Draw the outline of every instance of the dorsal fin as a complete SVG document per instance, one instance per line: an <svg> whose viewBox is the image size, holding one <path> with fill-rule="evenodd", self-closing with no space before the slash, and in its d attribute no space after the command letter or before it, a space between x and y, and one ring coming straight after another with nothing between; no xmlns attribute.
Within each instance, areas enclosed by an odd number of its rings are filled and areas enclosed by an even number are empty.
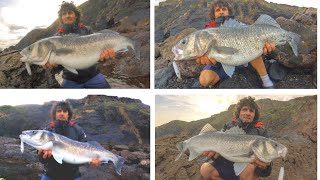
<svg viewBox="0 0 320 180"><path fill-rule="evenodd" d="M199 134L204 134L205 133L218 131L216 129L212 127L208 122L201 130Z"/></svg>
<svg viewBox="0 0 320 180"><path fill-rule="evenodd" d="M230 134L246 134L244 130L238 126L235 126L225 131L225 133Z"/></svg>
<svg viewBox="0 0 320 180"><path fill-rule="evenodd" d="M222 23L220 27L235 28L241 28L247 26L247 25L234 19L229 19L225 20L223 24Z"/></svg>
<svg viewBox="0 0 320 180"><path fill-rule="evenodd" d="M270 16L265 14L264 14L260 16L253 25L269 25L274 26L280 28L281 28L279 24Z"/></svg>

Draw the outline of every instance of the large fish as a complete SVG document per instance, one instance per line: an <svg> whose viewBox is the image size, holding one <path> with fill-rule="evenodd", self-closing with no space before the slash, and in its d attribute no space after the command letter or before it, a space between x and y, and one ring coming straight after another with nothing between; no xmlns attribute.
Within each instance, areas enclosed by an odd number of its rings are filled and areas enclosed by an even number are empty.
<svg viewBox="0 0 320 180"><path fill-rule="evenodd" d="M102 51L107 48L111 48L115 51L117 55L132 51L135 55L138 60L140 56L139 48L135 42L128 38L123 36L116 32L109 30L104 30L93 34L82 36L75 34L66 35L62 36L55 36L47 38L40 40L25 48L19 53L22 55L21 61L26 63L26 67L29 74L31 74L30 64L43 65L47 63L53 64L57 64L61 65L73 73L78 74L77 69L84 69L90 67L95 64L99 61L99 56Z"/></svg>
<svg viewBox="0 0 320 180"><path fill-rule="evenodd" d="M99 144L96 142L89 143L81 142L73 140L61 135L49 131L43 130L29 130L27 131L23 131L21 135L19 136L21 140L21 152L25 151L24 150L24 143L28 144L38 150L42 148L42 149L46 150L51 149L53 158L59 163L61 164L64 162L71 164L82 164L90 162L94 159L99 158L102 163L107 163L112 160L117 174L121 175L121 169L124 163L124 158L120 156L116 155L109 151L105 149Z"/></svg>
<svg viewBox="0 0 320 180"><path fill-rule="evenodd" d="M227 20L223 25L218 28L209 28L197 31L185 37L176 44L172 49L172 50L175 55L175 60L182 60L200 57L207 53L209 58L213 58L217 61L221 63L223 68L228 76L232 76L236 66L246 64L251 61L262 55L264 45L267 43L273 42L277 45L282 45L288 42L292 48L293 51L296 56L298 55L298 48L300 41L300 35L282 29L278 23L271 17L267 15L261 15L253 25L244 25L233 19Z"/></svg>
<svg viewBox="0 0 320 180"><path fill-rule="evenodd" d="M189 157L189 161L190 161L201 155L205 151L215 151L228 160L234 162L234 170L237 176L243 171L247 164L257 158L262 161L268 163L275 159L279 157L285 157L287 152L287 148L283 145L277 142L267 138L261 136L253 135L248 135L240 128L236 126L224 132L220 131L216 131L210 124L206 124L202 129L199 135L194 136L189 139L184 141L177 144L177 148L182 152L177 156L176 160L178 160L183 153L188 149L190 153Z"/></svg>

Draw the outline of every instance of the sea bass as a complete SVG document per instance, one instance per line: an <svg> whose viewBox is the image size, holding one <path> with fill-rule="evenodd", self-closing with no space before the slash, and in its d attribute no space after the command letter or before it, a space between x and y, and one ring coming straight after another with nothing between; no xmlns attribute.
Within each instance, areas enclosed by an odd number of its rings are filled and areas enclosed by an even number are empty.
<svg viewBox="0 0 320 180"><path fill-rule="evenodd" d="M99 143L95 142L89 143L81 142L73 140L61 135L49 131L43 130L29 130L27 131L23 131L21 135L19 136L21 140L21 151L23 154L24 148L24 143L28 144L38 150L42 148L42 149L46 150L51 149L53 158L59 163L61 164L64 162L71 164L84 164L90 162L94 159L99 158L102 163L107 163L112 160L117 174L121 175L121 169L124 163L124 158L120 156L116 155L109 151L103 148Z"/></svg>
<svg viewBox="0 0 320 180"><path fill-rule="evenodd" d="M177 144L177 148L182 152L177 156L176 160L178 160L183 153L188 149L190 153L189 157L189 161L190 161L201 155L205 151L215 151L228 160L234 162L234 170L237 176L243 171L247 164L257 158L262 161L268 163L275 159L279 157L285 157L287 152L287 148L283 145L277 142L267 138L261 136L253 135L248 135L240 128L236 126L224 132L220 131L216 131L210 124L206 124L202 129L199 135L194 136L189 139L184 141Z"/></svg>
<svg viewBox="0 0 320 180"><path fill-rule="evenodd" d="M233 19L226 20L225 23L218 28L209 28L197 31L187 36L178 42L172 49L175 56L175 60L183 60L200 57L207 53L209 58L213 58L217 61L221 63L223 68L228 76L232 76L236 66L246 64L251 61L262 55L265 44L273 42L277 45L283 45L288 42L296 56L298 55L298 47L300 43L300 35L282 29L278 23L271 17L267 15L261 15L253 25L244 25Z"/></svg>
<svg viewBox="0 0 320 180"><path fill-rule="evenodd" d="M93 34L82 36L76 34L72 34L61 36L55 36L47 38L40 40L25 48L19 53L23 56L20 61L25 62L28 73L31 74L30 64L43 65L47 63L53 64L57 64L61 65L67 69L75 74L79 74L75 69L84 69L92 66L99 61L100 54L104 49L108 48L112 48L116 53L116 55L120 55L132 51L135 55L138 60L140 56L139 48L135 42L128 38L123 36L116 32L109 30L104 30Z"/></svg>

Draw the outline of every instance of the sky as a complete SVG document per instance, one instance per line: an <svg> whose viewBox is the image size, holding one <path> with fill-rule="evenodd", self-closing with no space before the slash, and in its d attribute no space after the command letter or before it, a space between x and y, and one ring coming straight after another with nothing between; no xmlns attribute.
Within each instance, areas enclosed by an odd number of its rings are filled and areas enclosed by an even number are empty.
<svg viewBox="0 0 320 180"><path fill-rule="evenodd" d="M0 49L6 48L19 42L19 40L32 30L36 28L43 28L47 27L53 23L57 18L57 13L61 4L63 0L0 0ZM77 6L88 0L72 0ZM65 1L70 2L70 0Z"/></svg>
<svg viewBox="0 0 320 180"><path fill-rule="evenodd" d="M234 94L226 95L217 95L211 94L213 95L156 95L155 104L156 102L155 113L155 120L156 118L155 127L169 122L173 120L181 120L191 122L189 121L197 120L209 117L212 115L217 114L223 111L226 111L230 105L235 104L241 99L248 96L240 95L232 95ZM252 95L256 100L268 98L276 100L285 101L298 97L304 96L306 95Z"/></svg>
<svg viewBox="0 0 320 180"><path fill-rule="evenodd" d="M41 105L45 102L61 100L72 99L80 99L85 97L88 95L105 95L110 96L127 97L133 99L139 99L145 104L150 106L153 102L154 97L151 93L149 94L142 90L120 90L122 91L110 89L106 90L82 89L75 90L67 89L44 90L36 89L27 89L23 90L19 89L2 89L0 96L1 101L0 102L0 106L5 105L10 105L12 106L28 104L37 104Z"/></svg>

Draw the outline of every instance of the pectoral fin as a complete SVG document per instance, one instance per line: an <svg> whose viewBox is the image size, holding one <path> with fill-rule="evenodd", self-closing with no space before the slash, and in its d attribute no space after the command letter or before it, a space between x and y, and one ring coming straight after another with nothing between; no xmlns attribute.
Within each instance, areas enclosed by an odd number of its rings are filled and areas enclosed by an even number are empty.
<svg viewBox="0 0 320 180"><path fill-rule="evenodd" d="M68 67L68 66L63 65L63 67L67 69L69 71L75 74L79 74L78 73L76 70L76 69Z"/></svg>
<svg viewBox="0 0 320 180"><path fill-rule="evenodd" d="M60 164L62 164L63 156L61 156L61 155L57 153L53 150L52 153L53 158Z"/></svg>
<svg viewBox="0 0 320 180"><path fill-rule="evenodd" d="M248 164L249 163L234 163L234 170L236 175L239 176L246 167Z"/></svg>
<svg viewBox="0 0 320 180"><path fill-rule="evenodd" d="M230 77L232 77L233 74L235 70L235 66L230 66L223 64L222 65L222 66L226 74Z"/></svg>
<svg viewBox="0 0 320 180"><path fill-rule="evenodd" d="M201 155L199 154L201 153L195 152L197 151L191 150L189 149L190 152L189 159L187 160L191 161Z"/></svg>

